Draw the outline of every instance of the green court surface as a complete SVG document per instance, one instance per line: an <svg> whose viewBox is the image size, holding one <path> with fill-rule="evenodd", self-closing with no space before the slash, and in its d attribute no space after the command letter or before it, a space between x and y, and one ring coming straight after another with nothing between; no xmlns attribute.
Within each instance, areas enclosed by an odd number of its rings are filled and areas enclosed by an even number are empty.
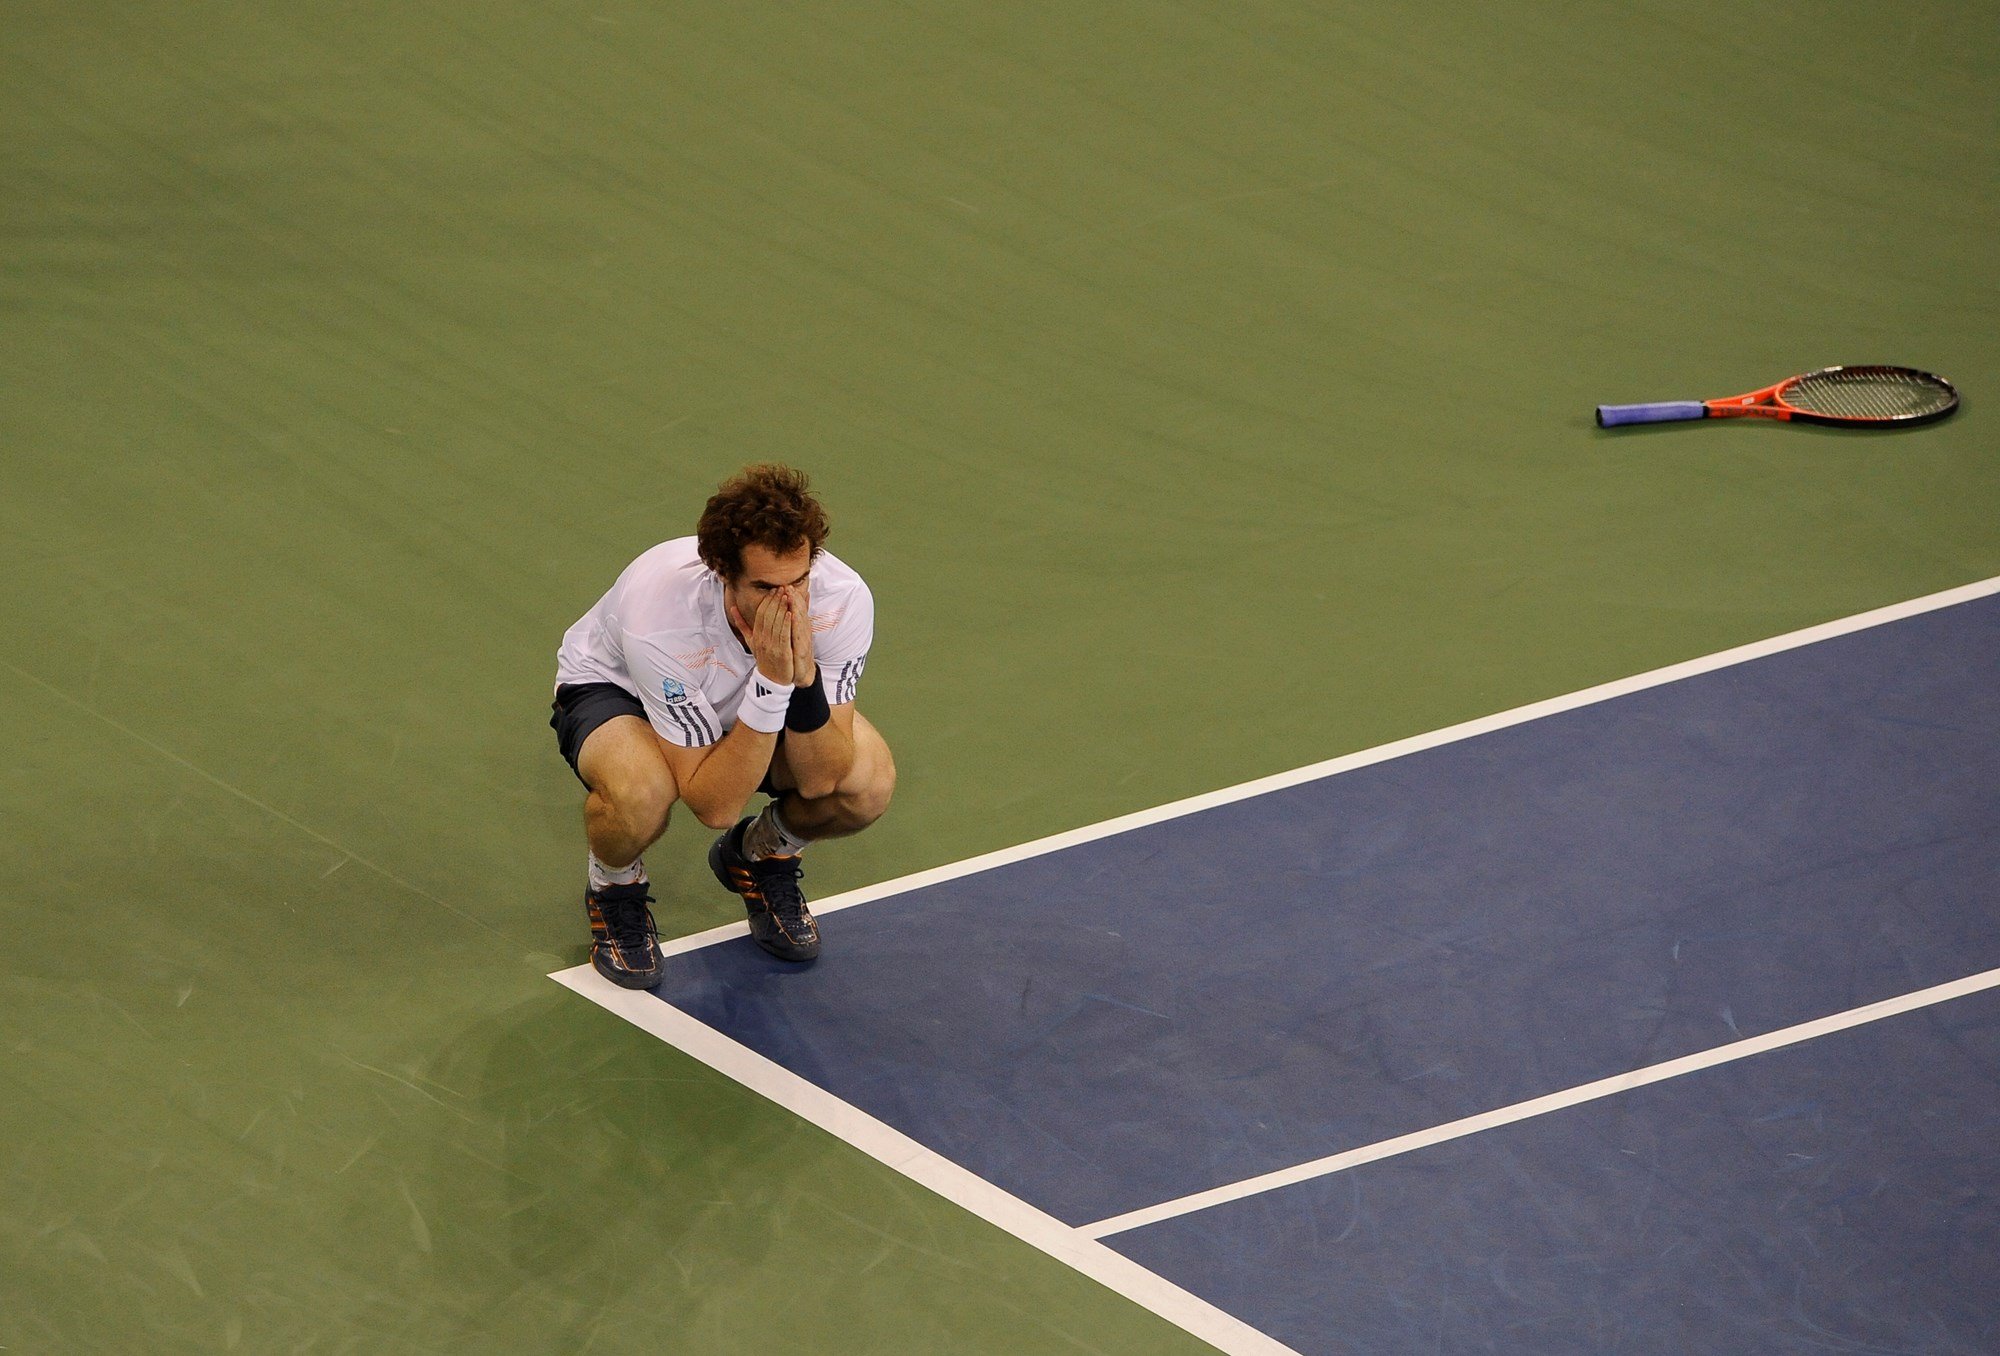
<svg viewBox="0 0 2000 1356"><path fill-rule="evenodd" d="M898 751L900 800L867 836L814 850L807 884L821 896L1999 573L2000 13L1991 5L1751 4L1025 4L22 4L0 16L0 733L0 1349L10 1352L1193 1353L1201 1343L550 983L583 957L581 797L544 724L557 639L634 554L690 527L713 484L744 462L775 457L810 470L834 518L833 547L874 585L879 629L860 703ZM1911 363L1956 380L1967 406L1941 426L1887 436L1738 422L1601 433L1594 403L1719 396L1839 361ZM685 814L647 858L671 933L741 916L701 865L708 835Z"/></svg>

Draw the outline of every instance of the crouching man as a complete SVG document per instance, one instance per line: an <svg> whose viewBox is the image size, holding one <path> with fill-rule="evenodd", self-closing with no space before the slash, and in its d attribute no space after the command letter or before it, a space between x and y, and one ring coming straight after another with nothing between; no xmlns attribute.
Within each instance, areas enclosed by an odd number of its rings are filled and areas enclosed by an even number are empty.
<svg viewBox="0 0 2000 1356"><path fill-rule="evenodd" d="M600 974L625 988L652 988L662 967L642 853L664 834L677 801L709 829L722 831L707 855L720 884L744 899L753 938L775 957L804 962L817 956L820 937L800 884L802 852L814 841L857 833L883 815L894 791L895 765L880 733L854 706L872 637L873 598L859 574L823 549L828 522L803 473L760 464L731 477L707 503L694 535L659 544L635 559L591 610L568 629L559 650L552 724L563 755L586 788L585 827L589 850L586 908L593 934L592 963ZM758 815L743 816L758 791L772 797Z"/></svg>

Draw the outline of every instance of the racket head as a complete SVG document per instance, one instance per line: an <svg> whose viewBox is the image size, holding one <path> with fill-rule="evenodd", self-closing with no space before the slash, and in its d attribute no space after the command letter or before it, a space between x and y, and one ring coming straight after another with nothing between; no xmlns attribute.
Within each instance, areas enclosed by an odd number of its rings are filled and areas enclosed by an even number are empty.
<svg viewBox="0 0 2000 1356"><path fill-rule="evenodd" d="M1944 418L1957 408L1960 396L1950 382L1934 374L1900 366L1863 365L1830 367L1799 375L1779 384L1772 398L1794 418L1815 423L1851 427L1909 427Z"/></svg>

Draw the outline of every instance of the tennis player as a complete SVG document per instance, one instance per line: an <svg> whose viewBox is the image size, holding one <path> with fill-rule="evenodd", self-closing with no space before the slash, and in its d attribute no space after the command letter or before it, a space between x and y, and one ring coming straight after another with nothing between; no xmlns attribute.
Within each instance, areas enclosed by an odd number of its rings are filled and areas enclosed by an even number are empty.
<svg viewBox="0 0 2000 1356"><path fill-rule="evenodd" d="M819 933L800 885L802 852L814 841L857 833L885 813L896 773L886 742L853 704L872 639L874 601L862 577L823 548L829 524L803 473L781 466L755 464L728 479L707 503L694 535L665 542L640 555L562 639L551 722L563 755L584 785L589 878L585 904L593 934L592 962L599 974L630 989L658 983L662 964L642 853L663 835L676 801L721 835L707 853L715 877L745 901L752 936L767 952L789 961L811 961L819 951ZM772 797L757 816L744 816L746 804L760 791Z"/></svg>

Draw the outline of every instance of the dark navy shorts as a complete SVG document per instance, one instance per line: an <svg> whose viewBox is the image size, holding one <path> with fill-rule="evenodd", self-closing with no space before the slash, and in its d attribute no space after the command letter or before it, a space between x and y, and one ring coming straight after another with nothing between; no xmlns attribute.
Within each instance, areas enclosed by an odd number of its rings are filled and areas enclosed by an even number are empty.
<svg viewBox="0 0 2000 1356"><path fill-rule="evenodd" d="M549 724L555 731L562 756L582 782L583 778L577 766L577 758L587 737L607 721L622 715L631 715L646 719L644 707L636 696L614 683L561 684L556 690Z"/></svg>

